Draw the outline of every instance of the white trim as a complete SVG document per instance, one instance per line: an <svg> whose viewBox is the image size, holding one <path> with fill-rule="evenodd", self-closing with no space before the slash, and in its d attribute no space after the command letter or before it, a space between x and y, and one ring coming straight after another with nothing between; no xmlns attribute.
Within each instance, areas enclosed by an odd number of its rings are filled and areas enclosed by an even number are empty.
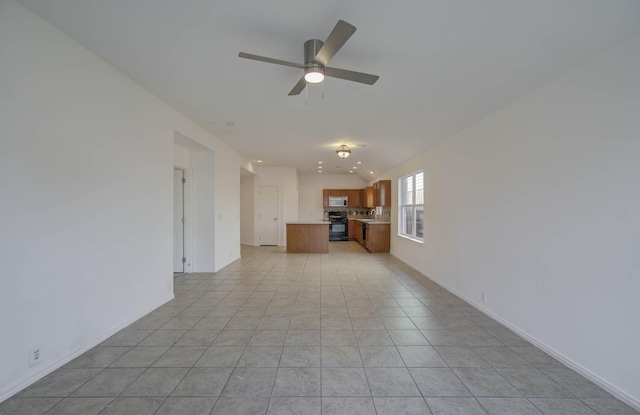
<svg viewBox="0 0 640 415"><path fill-rule="evenodd" d="M184 227L184 247L183 247L186 260L184 268L184 273L192 273L194 268L193 246L192 236L193 216L191 196L192 192L192 187L193 175L191 169L183 169L186 182L184 188L184 195L183 199L184 207L184 213L186 220Z"/></svg>
<svg viewBox="0 0 640 415"><path fill-rule="evenodd" d="M397 231L399 236L405 237L411 240L421 241L424 239L417 235L417 230L418 218L417 211L421 206L424 213L424 170L421 169L397 179L398 191L398 205L397 209L398 221L398 226ZM409 207L412 211L413 223L411 234L405 233L406 224L404 218L404 209ZM405 205L404 181L411 177L412 187L412 198L411 203ZM417 176L422 174L423 194L423 198L422 203L416 203L417 193Z"/></svg>
<svg viewBox="0 0 640 415"><path fill-rule="evenodd" d="M118 325L81 348L74 351L44 367L41 371L23 378L4 389L0 391L0 404L25 388L33 384L92 348L96 346L126 327L175 298L174 294L172 293L151 307L147 310L142 312Z"/></svg>
<svg viewBox="0 0 640 415"><path fill-rule="evenodd" d="M417 238L409 236L405 234L398 233L397 236L417 243L424 244L424 240L422 239Z"/></svg>
<svg viewBox="0 0 640 415"><path fill-rule="evenodd" d="M516 326L503 319L478 303L459 292L441 281L432 277L421 274L439 285L446 290L469 303L488 317L508 328L526 340L550 355L568 367L594 383L618 399L635 409L640 411L640 402L634 398L618 388L572 360L561 353L530 335Z"/></svg>

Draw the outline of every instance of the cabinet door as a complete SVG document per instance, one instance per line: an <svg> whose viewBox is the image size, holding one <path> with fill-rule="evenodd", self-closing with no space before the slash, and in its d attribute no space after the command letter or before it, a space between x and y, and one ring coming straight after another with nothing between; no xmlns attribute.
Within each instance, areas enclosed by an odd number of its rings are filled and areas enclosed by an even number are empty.
<svg viewBox="0 0 640 415"><path fill-rule="evenodd" d="M391 206L391 180L381 180L373 184L373 197L375 206L387 207Z"/></svg>
<svg viewBox="0 0 640 415"><path fill-rule="evenodd" d="M365 247L371 252L390 252L390 224L376 224L374 225L369 225L367 229L367 239Z"/></svg>
<svg viewBox="0 0 640 415"><path fill-rule="evenodd" d="M360 203L361 207L368 208L370 208L375 207L373 197L373 188L372 186L368 186L368 187L361 189L360 196Z"/></svg>
<svg viewBox="0 0 640 415"><path fill-rule="evenodd" d="M373 191L373 207L377 206L381 206L380 189L380 182L375 182L372 187Z"/></svg>
<svg viewBox="0 0 640 415"><path fill-rule="evenodd" d="M348 200L348 207L351 208L356 208L361 207L360 200L360 191L356 189L350 189L345 192L347 192Z"/></svg>
<svg viewBox="0 0 640 415"><path fill-rule="evenodd" d="M380 186L380 206L385 207L390 207L391 205L391 181L389 180L381 180L380 182L379 180Z"/></svg>
<svg viewBox="0 0 640 415"><path fill-rule="evenodd" d="M353 220L349 220L348 223L348 233L349 239L355 239L356 235L356 230L357 226L356 225L360 223L360 222Z"/></svg>
<svg viewBox="0 0 640 415"><path fill-rule="evenodd" d="M357 225L356 224L357 227L355 231L355 238L358 243L362 244L363 242L363 223L359 221L355 221Z"/></svg>
<svg viewBox="0 0 640 415"><path fill-rule="evenodd" d="M329 207L329 197L331 194L331 190L329 189L323 189L323 207L325 208Z"/></svg>

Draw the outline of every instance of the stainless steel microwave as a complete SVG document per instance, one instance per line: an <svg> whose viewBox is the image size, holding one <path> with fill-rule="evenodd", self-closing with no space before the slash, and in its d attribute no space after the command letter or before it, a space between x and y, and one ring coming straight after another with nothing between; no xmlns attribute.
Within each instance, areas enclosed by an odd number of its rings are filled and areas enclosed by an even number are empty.
<svg viewBox="0 0 640 415"><path fill-rule="evenodd" d="M348 197L346 196L329 196L329 207L347 207L348 205Z"/></svg>

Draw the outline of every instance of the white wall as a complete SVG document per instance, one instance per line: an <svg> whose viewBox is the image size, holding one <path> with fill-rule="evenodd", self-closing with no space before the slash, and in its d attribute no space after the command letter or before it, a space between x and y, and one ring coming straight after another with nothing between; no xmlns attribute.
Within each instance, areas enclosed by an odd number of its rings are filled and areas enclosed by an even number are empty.
<svg viewBox="0 0 640 415"><path fill-rule="evenodd" d="M215 271L218 271L240 258L240 166L237 155L234 151L235 156L229 156L229 148L226 152L215 151L215 181L214 185L215 193L214 203L215 217Z"/></svg>
<svg viewBox="0 0 640 415"><path fill-rule="evenodd" d="M192 206L191 211L191 218L187 219L193 238L191 259L189 258L192 272L215 272L215 229L216 223L215 219L214 188L215 184L214 153L210 151L195 151L191 153L192 175L190 189Z"/></svg>
<svg viewBox="0 0 640 415"><path fill-rule="evenodd" d="M348 174L314 174L310 175L299 175L299 214L301 220L319 220L323 219L323 189L361 189L367 187L368 183L358 177L359 176Z"/></svg>
<svg viewBox="0 0 640 415"><path fill-rule="evenodd" d="M190 149L180 145L174 143L174 166L184 170L191 170L191 153Z"/></svg>
<svg viewBox="0 0 640 415"><path fill-rule="evenodd" d="M509 324L606 386L628 402L640 408L640 361L638 357L640 302L640 178L640 36L579 67L453 138L386 173L384 178L394 179L423 168L425 173L425 243L421 245L396 236L392 237L392 254ZM487 303L480 303L481 292L487 292ZM398 229L395 213L391 229ZM397 206L397 194L392 203Z"/></svg>
<svg viewBox="0 0 640 415"><path fill-rule="evenodd" d="M240 198L241 220L240 218L241 232L241 244L254 245L255 241L255 234L256 230L255 225L255 203L254 180L254 176L250 176L246 177L241 177L240 191L241 193Z"/></svg>
<svg viewBox="0 0 640 415"><path fill-rule="evenodd" d="M298 221L298 181L297 170L292 168L270 167L262 167L255 170L257 175L254 179L254 200L256 201L255 222L255 240L253 245L259 245L259 220L257 215L259 214L259 192L261 187L270 186L274 186L278 188L278 214L280 218L278 232L278 246L286 246L286 221Z"/></svg>
<svg viewBox="0 0 640 415"><path fill-rule="evenodd" d="M7 0L0 2L0 134L0 238L2 269L0 328L0 401L172 298L173 189L174 137L176 131L212 150L214 212L223 215L214 228L214 266L218 270L239 256L239 206L239 166L252 169L249 162L211 135L16 2ZM37 345L41 348L42 363L28 367L28 348Z"/></svg>

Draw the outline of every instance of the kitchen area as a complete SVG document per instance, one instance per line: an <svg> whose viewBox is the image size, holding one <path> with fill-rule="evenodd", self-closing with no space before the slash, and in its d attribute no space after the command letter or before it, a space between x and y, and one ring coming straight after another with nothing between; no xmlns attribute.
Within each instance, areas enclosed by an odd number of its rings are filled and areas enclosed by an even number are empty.
<svg viewBox="0 0 640 415"><path fill-rule="evenodd" d="M391 180L380 180L369 186L359 189L322 189L323 218L319 220L287 222L287 253L328 253L328 241L345 241L354 240L371 253L384 252L390 252Z"/></svg>

